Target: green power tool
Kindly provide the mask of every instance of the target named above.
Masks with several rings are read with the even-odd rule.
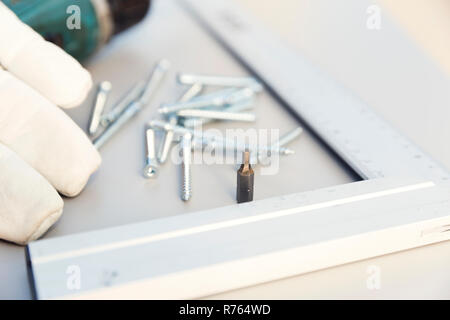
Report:
[[[142,20],[150,8],[150,0],[0,0],[8,7],[23,21],[48,40],[60,46],[67,52],[80,61],[86,58],[109,41],[112,37]]]

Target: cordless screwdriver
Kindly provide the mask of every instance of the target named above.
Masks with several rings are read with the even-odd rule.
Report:
[[[56,44],[78,60],[84,60],[110,40],[115,35],[136,24],[145,17],[150,8],[151,0],[34,0],[0,0],[9,8],[23,21],[48,40]]]

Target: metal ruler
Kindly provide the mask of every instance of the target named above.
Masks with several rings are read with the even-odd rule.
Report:
[[[229,0],[182,0],[186,7],[250,68],[340,156],[361,176],[369,180],[307,192],[289,195],[119,227],[33,242],[27,248],[27,259],[36,297],[41,299],[62,298],[195,298],[269,281],[450,239],[450,185],[444,182],[449,179],[449,173],[416,146],[400,134],[364,104],[308,63],[305,59],[286,48],[276,37],[242,12]]]
[[[36,296],[41,299],[61,298],[106,299],[180,299],[195,298],[308,272],[328,267],[450,239],[450,186],[414,179],[381,178],[307,192],[279,197],[129,225],[33,242],[28,247],[28,262],[35,287]]]
[[[450,173],[414,144],[402,135],[364,103],[328,76],[316,68],[300,54],[291,50],[275,35],[231,0],[182,0],[186,8],[226,47],[252,71],[268,85],[272,90],[286,105],[303,119],[326,144],[330,146],[340,157],[364,179],[393,176],[418,176],[435,181],[444,182],[450,179]]]

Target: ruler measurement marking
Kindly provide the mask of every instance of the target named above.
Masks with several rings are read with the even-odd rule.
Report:
[[[323,140],[349,165],[365,179],[369,178],[398,175],[410,175],[438,181],[447,181],[450,177],[447,170],[404,136],[400,134],[387,122],[373,110],[346,90],[316,69],[300,56],[291,51],[275,36],[242,13],[232,1],[215,1],[183,0],[198,19],[203,22],[222,43],[237,56],[282,98],[293,111],[300,115]],[[231,16],[242,21],[241,27],[237,29],[230,26],[228,21]],[[366,165],[369,158],[371,165]],[[336,129],[340,134],[335,134]],[[228,17],[225,21],[224,16]]]

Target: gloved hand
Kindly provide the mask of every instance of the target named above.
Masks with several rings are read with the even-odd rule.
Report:
[[[78,195],[84,187],[91,174],[97,169],[101,161],[100,155],[80,128],[58,107],[71,108],[81,103],[85,98],[92,84],[91,76],[79,63],[56,46],[48,42],[18,19],[4,4],[0,2],[0,66],[0,104],[0,238],[20,244],[25,244],[40,237],[52,225],[56,222],[62,213],[63,201],[58,193],[70,197]]]

